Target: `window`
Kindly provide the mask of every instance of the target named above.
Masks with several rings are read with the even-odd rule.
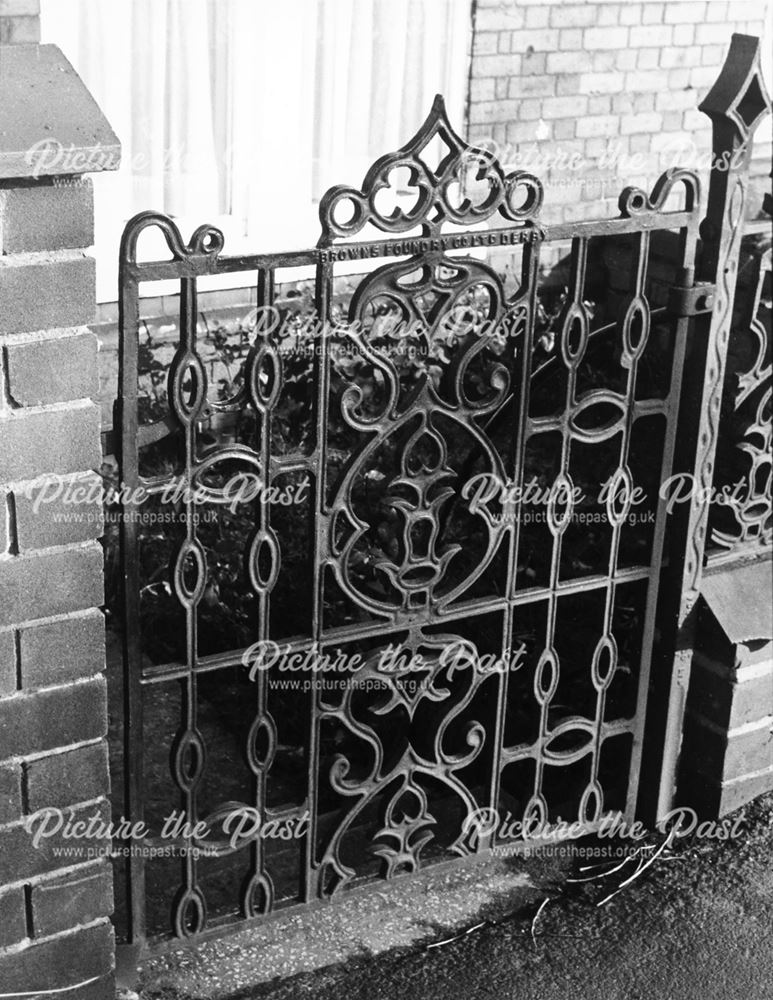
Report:
[[[273,250],[313,245],[318,236],[316,201],[334,183],[358,184],[372,159],[404,143],[422,122],[437,91],[444,94],[452,120],[462,123],[466,90],[471,7],[466,0],[285,0],[273,5],[254,0],[42,0],[42,40],[58,44],[90,89],[123,143],[123,164],[117,176],[95,176],[99,300],[115,300],[117,247],[123,223],[139,210],[154,208],[176,216],[185,236],[200,222],[213,222],[225,230],[227,252]]]

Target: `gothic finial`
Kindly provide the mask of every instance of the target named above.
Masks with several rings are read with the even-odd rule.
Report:
[[[484,221],[496,213],[513,222],[532,225],[542,205],[543,189],[538,179],[525,171],[513,171],[507,174],[492,152],[470,145],[454,131],[449,121],[443,98],[439,93],[434,99],[429,115],[414,137],[397,151],[379,158],[368,171],[360,189],[339,185],[329,189],[320,200],[321,241],[355,236],[369,223],[381,231],[394,235],[410,231],[419,226],[435,230],[445,222],[466,226]],[[376,200],[383,190],[395,187],[395,171],[407,169],[409,176],[408,186],[413,203],[410,207],[398,205],[387,215]],[[433,166],[425,156],[437,138],[442,146],[440,162]]]
[[[716,124],[727,120],[736,128],[743,142],[751,137],[759,123],[770,111],[771,103],[760,68],[760,40],[753,36],[733,34],[729,51],[719,76],[711,90],[699,107]]]

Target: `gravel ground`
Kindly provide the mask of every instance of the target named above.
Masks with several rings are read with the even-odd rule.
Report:
[[[634,867],[630,861],[624,872],[585,883],[567,883],[561,868],[543,866],[541,879],[534,877],[534,861],[510,859],[509,864],[528,872],[536,891],[514,898],[514,910],[503,913],[501,905],[448,930],[433,926],[430,938],[375,955],[361,953],[339,964],[230,993],[235,1000],[515,1000],[773,1000],[773,795],[767,795],[733,816],[739,835],[731,840],[683,839],[602,907],[597,905]],[[212,996],[203,983],[186,982],[184,991],[167,983],[143,990],[143,997],[182,1000]],[[465,927],[473,930],[456,938]]]

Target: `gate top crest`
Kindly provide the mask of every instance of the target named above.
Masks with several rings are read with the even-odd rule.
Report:
[[[497,212],[509,221],[523,223],[535,221],[542,205],[543,189],[541,182],[531,173],[517,170],[507,173],[492,152],[469,144],[455,133],[448,119],[442,95],[436,95],[429,115],[414,137],[399,150],[380,157],[369,169],[359,190],[349,186],[337,185],[329,189],[321,199],[319,212],[322,229],[321,244],[335,238],[356,236],[369,222],[384,233],[399,234],[421,225],[425,236],[436,235],[445,221],[467,227],[485,221]],[[409,185],[417,190],[416,202],[408,211],[396,207],[388,216],[380,211],[377,202],[380,193],[391,186],[390,175],[401,168],[409,170]],[[426,156],[436,139],[448,150],[435,168],[430,166]],[[352,216],[346,221],[337,220],[336,214],[348,202]],[[485,189],[473,198],[467,192],[471,180]]]

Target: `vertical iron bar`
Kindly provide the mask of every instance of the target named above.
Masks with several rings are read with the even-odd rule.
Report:
[[[526,289],[526,322],[524,327],[519,355],[519,378],[511,469],[512,480],[518,490],[522,490],[527,436],[526,431],[531,381],[531,366],[537,305],[537,293],[541,240],[524,244],[522,268],[523,283]],[[522,502],[510,512],[509,539],[506,593],[508,602],[504,617],[503,656],[507,651],[507,644],[512,645],[515,614],[514,596],[516,588]],[[509,686],[509,659],[508,668],[501,671],[495,725],[493,737],[494,753],[490,786],[490,807],[493,815],[498,811],[502,772],[502,755],[505,736],[505,720]]]
[[[321,342],[313,348],[316,393],[314,397],[315,413],[315,485],[313,575],[312,641],[314,649],[319,649],[324,625],[324,579],[326,563],[327,541],[326,537],[327,429],[329,398],[329,316],[333,274],[333,264],[318,258],[315,291],[316,330]],[[306,861],[304,874],[303,897],[307,903],[320,894],[321,888],[317,882],[315,853],[317,834],[317,785],[319,766],[319,693],[312,677],[309,718],[307,757],[307,785],[309,820],[306,845]]]
[[[677,510],[672,529],[671,587],[672,611],[664,623],[664,659],[670,675],[665,681],[667,705],[663,737],[663,750],[655,818],[661,818],[674,804],[685,707],[690,678],[696,607],[700,591],[709,505],[705,501],[712,484],[728,340],[732,316],[738,259],[754,130],[770,108],[759,65],[759,39],[736,34],[719,78],[699,108],[711,118],[713,126],[713,156],[706,217],[701,226],[702,244],[696,270],[696,280],[717,285],[711,314],[698,315],[689,338],[680,417],[679,448],[675,471],[694,475],[696,488],[689,503]]]
[[[266,486],[271,486],[271,446],[272,420],[270,411],[267,406],[262,414],[255,413],[261,422],[255,444],[260,454],[260,469],[262,481]],[[251,846],[251,877],[246,880],[242,908],[245,915],[252,915],[253,901],[250,897],[251,887],[265,877],[265,850],[263,838],[257,836]],[[257,280],[256,297],[256,307],[260,317],[260,310],[273,307],[275,278],[273,267],[259,269]],[[269,638],[270,624],[270,592],[264,588],[258,595],[258,642],[263,643]],[[267,780],[266,767],[253,774],[253,790],[255,806],[261,819],[265,819],[267,802]],[[267,707],[268,680],[265,670],[257,670],[254,678],[257,686],[256,701],[257,718],[265,718]],[[258,499],[255,508],[260,530],[265,537],[270,525],[270,505]],[[266,898],[264,902],[267,910],[271,909],[273,898]],[[257,340],[252,349],[257,349]]]
[[[191,601],[186,608],[186,645],[187,677],[183,684],[183,708],[186,735],[196,734],[197,730],[197,633],[198,601]],[[184,502],[186,521],[185,529],[187,543],[192,543],[196,536],[196,509],[193,499],[193,472],[196,462],[196,422],[192,421],[185,425],[185,495]],[[181,339],[186,353],[196,354],[197,291],[196,279],[186,278],[181,281],[180,312]],[[193,851],[193,841],[190,835],[187,839],[187,850],[183,863],[186,896],[196,891],[197,873],[197,861]],[[186,808],[185,820],[192,828],[199,820],[197,802],[197,780],[189,780],[183,796]],[[196,760],[199,775],[202,769],[202,761]],[[182,920],[185,916],[185,909],[180,909],[179,916]],[[206,391],[205,387],[200,387],[201,391]]]
[[[637,720],[634,733],[626,810],[626,814],[632,814],[637,806],[646,808],[639,791],[641,785],[646,790],[650,783],[659,781],[649,769],[643,772],[643,766],[650,760],[650,745],[656,738],[649,739],[650,717],[654,709],[648,707],[648,698],[654,655],[659,603],[662,589],[661,572],[668,520],[666,508],[666,498],[658,493],[656,519],[650,561],[651,573],[648,585],[638,691],[635,716]],[[665,398],[666,432],[661,460],[659,483],[663,483],[673,470],[675,448],[680,427],[678,420],[684,371],[687,340],[690,321],[687,317],[675,317],[671,322],[672,350],[668,393]],[[687,208],[695,211],[694,221],[679,234],[679,257],[683,274],[687,271],[692,275],[697,239],[697,221],[700,204],[693,205],[689,188]]]
[[[119,389],[115,410],[115,434],[120,427],[118,463],[119,467],[119,528],[123,617],[123,697],[124,799],[125,817],[133,828],[144,820],[143,705],[141,682],[141,644],[139,602],[139,563],[137,523],[125,498],[139,486],[137,389],[138,385],[139,290],[137,277],[130,264],[134,255],[135,235],[127,228],[122,238],[119,259],[119,332],[120,342],[119,365]],[[145,864],[143,855],[130,852],[126,860],[127,938],[130,954],[127,964],[135,965],[146,938],[145,897]]]

